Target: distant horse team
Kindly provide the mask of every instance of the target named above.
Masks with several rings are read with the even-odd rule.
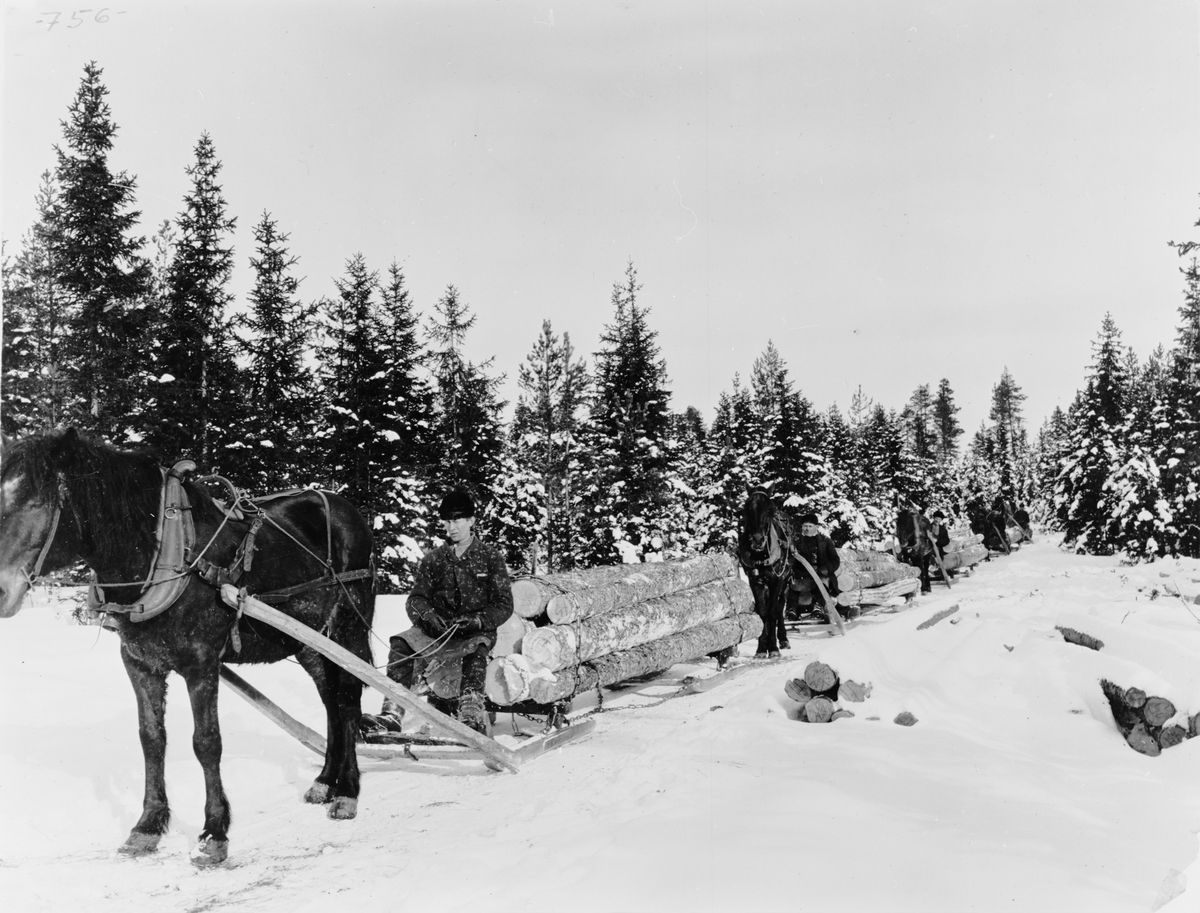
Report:
[[[770,658],[780,656],[780,651],[789,647],[786,622],[794,610],[810,605],[818,609],[823,605],[827,618],[836,619],[837,571],[840,562],[829,538],[819,533],[818,517],[811,513],[797,517],[774,503],[770,485],[750,488],[740,515],[736,553],[751,588],[756,611],[763,623],[756,656]],[[954,573],[945,571],[942,554],[950,541],[939,510],[930,519],[915,504],[898,502],[894,528],[896,559],[917,569],[921,593],[931,593],[931,565],[936,564],[947,583]],[[1024,509],[1013,509],[1004,498],[997,496],[990,510],[971,524],[991,551],[1010,551],[1009,528],[1021,530],[1017,537],[1032,539],[1029,514]]]

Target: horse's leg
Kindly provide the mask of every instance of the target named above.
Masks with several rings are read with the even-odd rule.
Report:
[[[330,661],[326,660],[326,677],[331,682],[332,702],[327,706],[329,741],[327,763],[335,777],[328,812],[329,817],[335,819],[350,819],[356,817],[360,783],[355,744],[361,713],[362,684],[356,678]]]
[[[325,804],[332,800],[337,775],[335,743],[340,726],[335,725],[333,710],[337,703],[336,688],[336,671],[331,675],[332,664],[313,651],[305,649],[298,655],[298,661],[313,680],[327,717],[327,745],[322,769],[303,797],[305,802],[313,804]]]
[[[138,711],[139,735],[143,751],[145,784],[142,814],[119,852],[130,855],[142,855],[156,851],[162,834],[166,832],[171,816],[166,792],[164,763],[166,748],[165,714],[166,676],[153,671],[133,657],[123,648],[121,656],[135,693]]]
[[[219,678],[218,667],[214,665],[210,670],[189,674],[186,679],[193,716],[193,749],[203,771],[206,793],[204,829],[200,835],[197,853],[193,855],[193,863],[199,866],[218,865],[228,857],[228,833],[231,817],[229,804],[223,788],[220,771],[222,744],[218,712],[218,694]]]
[[[768,587],[760,581],[751,585],[752,593],[754,597],[756,613],[762,621],[762,631],[759,636],[756,651],[756,656],[767,656],[774,643],[774,628],[771,621],[769,600],[770,602],[770,595]]]
[[[931,557],[927,552],[921,555],[919,563],[920,569],[921,594],[926,594],[931,593],[931,582],[929,572]]]
[[[789,583],[786,579],[780,581],[778,594],[775,600],[777,636],[776,637],[778,649],[791,649],[786,629],[786,611],[788,595],[790,588]]]

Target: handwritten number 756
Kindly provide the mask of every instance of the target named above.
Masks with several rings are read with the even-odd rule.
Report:
[[[85,22],[84,15],[95,12],[91,20],[102,25],[110,21],[109,8],[103,8],[97,11],[90,9],[71,10],[69,23],[64,27],[68,29],[76,29]],[[64,14],[62,11],[47,11],[40,14],[45,18],[37,20],[36,24],[45,24],[48,31],[52,30],[59,22]]]

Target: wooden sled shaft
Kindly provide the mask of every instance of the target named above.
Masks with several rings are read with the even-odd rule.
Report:
[[[434,728],[461,743],[478,750],[488,759],[513,772],[520,770],[521,758],[517,753],[434,708],[347,650],[313,629],[251,596],[241,597],[237,588],[228,584],[221,587],[222,599],[232,607],[239,608],[246,615],[278,629],[320,653]]]

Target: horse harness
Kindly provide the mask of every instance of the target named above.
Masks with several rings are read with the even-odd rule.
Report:
[[[228,507],[215,500],[225,517],[203,548],[197,551],[195,527],[191,512],[192,506],[182,480],[196,469],[194,462],[184,459],[168,470],[164,469],[151,570],[145,581],[91,584],[88,591],[89,610],[97,614],[125,614],[134,622],[143,622],[163,613],[178,601],[193,574],[215,589],[226,583],[234,585],[252,568],[256,537],[266,521],[323,564],[326,574],[301,584],[257,595],[264,602],[280,604],[299,594],[352,581],[375,578],[374,562],[367,568],[337,573],[333,568],[332,523],[326,492],[312,488],[322,499],[326,519],[327,551],[324,560],[262,510],[261,503],[311,490],[293,489],[254,499],[247,498],[221,476],[200,477],[196,482],[219,481],[232,493],[233,501]],[[228,521],[242,521],[248,516],[253,518],[228,567],[218,565],[204,556]],[[30,582],[39,577],[56,535],[66,494],[62,481],[53,507],[50,529],[32,569],[26,575]],[[130,603],[108,601],[104,589],[138,587],[138,593]],[[232,635],[234,650],[241,650],[236,620]]]

